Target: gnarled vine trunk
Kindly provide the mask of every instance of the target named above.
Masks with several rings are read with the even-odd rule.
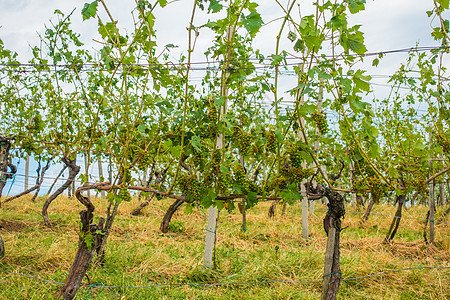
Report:
[[[159,173],[160,172],[155,172],[155,165],[153,165],[152,168],[149,179],[146,186],[149,187],[152,180],[153,174],[156,173],[155,185],[156,184],[160,184],[164,182],[168,169],[168,168]],[[149,197],[130,213],[135,216],[140,214],[142,209],[146,207],[154,197],[156,195],[155,193],[151,193]]]
[[[275,212],[277,204],[281,201],[277,199],[276,201],[275,199],[269,208],[268,214],[269,218],[273,218],[275,216]]]
[[[67,189],[74,181],[76,176],[79,172],[80,170],[80,166],[76,165],[76,161],[74,158],[73,160],[69,158],[64,156],[62,160],[64,163],[69,169],[69,175],[67,179],[63,185],[59,188],[51,195],[47,198],[43,206],[42,210],[42,214],[44,221],[44,222],[47,226],[51,226],[51,224],[48,215],[48,208],[52,201],[55,199]]]
[[[81,187],[76,192],[76,197],[87,209],[80,212],[80,219],[82,225],[78,243],[78,249],[73,263],[69,272],[69,274],[64,284],[57,297],[57,299],[63,298],[65,300],[70,300],[74,298],[79,288],[93,258],[95,250],[97,251],[103,237],[104,231],[103,225],[104,223],[104,219],[100,217],[98,224],[93,224],[93,212],[95,208],[89,198],[85,197],[81,194]]]
[[[2,196],[2,192],[8,178],[10,178],[10,174],[8,174],[9,152],[11,147],[11,143],[8,139],[0,138],[0,197]]]
[[[147,198],[146,200],[142,202],[139,206],[132,211],[131,214],[132,215],[136,216],[140,214],[141,210],[147,206],[154,197],[155,195],[155,193],[151,193]]]
[[[398,204],[397,210],[395,215],[392,221],[391,225],[387,234],[384,241],[388,243],[393,240],[398,229],[401,220],[402,214],[402,209],[406,201],[406,197],[403,193],[402,195],[398,195],[396,201]]]
[[[342,275],[340,268],[340,242],[341,218],[345,215],[344,198],[337,192],[330,189],[326,189],[324,195],[328,199],[329,203],[327,204],[328,210],[323,222],[325,230],[328,236],[327,247],[325,257],[324,271],[322,291],[322,300],[335,299],[339,288]]]
[[[373,198],[374,197],[372,197],[368,205],[365,213],[362,218],[362,222],[364,222],[368,220],[370,214],[375,202]]]
[[[0,259],[2,259],[4,257],[5,253],[4,243],[2,238],[0,235]]]
[[[160,230],[162,233],[166,233],[169,231],[169,227],[170,221],[173,215],[184,202],[185,201],[181,200],[177,199],[168,209],[165,215],[164,216],[160,226]]]

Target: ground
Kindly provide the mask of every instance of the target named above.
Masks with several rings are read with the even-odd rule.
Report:
[[[301,205],[288,206],[285,216],[281,216],[281,205],[277,209],[276,217],[269,219],[267,214],[270,203],[262,203],[247,212],[247,232],[243,233],[241,229],[242,215],[238,212],[221,211],[217,235],[216,270],[205,269],[202,264],[205,229],[205,211],[195,208],[193,213],[186,213],[183,207],[173,216],[170,233],[159,234],[159,224],[171,200],[155,200],[138,216],[131,216],[130,212],[140,201],[135,197],[131,202],[121,204],[107,247],[106,265],[91,267],[76,298],[83,299],[320,299],[326,236],[321,225],[326,211],[325,205],[317,203],[314,212],[310,214],[310,239],[304,240],[301,236]],[[40,198],[34,203],[28,198],[20,198],[0,207],[0,234],[5,242],[6,256],[0,263],[0,299],[50,299],[56,296],[61,286],[56,283],[42,281],[6,272],[13,272],[58,282],[64,282],[77,248],[79,225],[79,212],[82,208],[75,199],[63,197],[56,200],[48,210],[53,228],[44,227],[40,213],[44,200]],[[384,244],[383,239],[393,218],[379,214],[394,215],[395,207],[375,204],[374,213],[367,222],[361,224],[362,211],[348,205],[341,236],[341,261],[342,277],[348,279],[387,271],[417,267],[450,267],[450,252],[449,223],[436,225],[436,245],[428,245],[423,242],[423,226],[427,208],[419,205],[407,209],[402,220],[397,235],[392,244]],[[450,299],[450,269],[416,269],[390,273],[366,278],[342,281],[338,299]],[[93,198],[97,213],[103,216],[108,200]],[[203,286],[198,283],[234,283],[230,285]],[[98,287],[98,285],[121,286],[117,287]],[[437,217],[445,208],[439,207]],[[278,281],[297,281],[292,283],[282,283]],[[314,281],[302,284],[298,281]]]

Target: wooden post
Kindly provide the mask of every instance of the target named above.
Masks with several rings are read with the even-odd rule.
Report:
[[[218,219],[218,211],[216,206],[210,206],[208,209],[207,224],[206,228],[205,245],[203,263],[205,267],[209,268],[213,268],[215,264],[215,254],[216,232],[216,227]]]
[[[308,239],[309,237],[308,218],[308,200],[307,196],[303,196],[302,201],[302,224],[302,236],[304,239]],[[302,181],[302,185],[303,187],[303,183]]]
[[[25,190],[28,190],[29,186],[29,167],[30,161],[30,157],[27,153],[25,168]]]
[[[302,209],[301,215],[302,221],[302,236],[305,240],[309,238],[308,215],[308,199],[305,193],[302,197],[301,205]],[[301,117],[299,121],[299,127],[301,128],[305,128],[305,121],[303,117]],[[303,132],[299,131],[298,135],[302,142],[306,143],[306,138],[303,134]],[[304,179],[301,181],[300,188],[300,193],[304,188],[305,184],[308,180]],[[304,100],[303,96],[301,96],[299,105],[301,106],[304,104]],[[302,162],[302,168],[307,168],[307,164],[306,162]],[[301,78],[299,76],[299,82],[301,82]],[[300,69],[302,69],[302,67],[300,64]]]
[[[434,190],[435,185],[435,181],[434,179],[430,182],[429,187],[429,208],[430,234],[430,243],[434,245],[434,215],[435,201],[434,197],[435,189]],[[430,175],[432,174],[433,170],[433,157],[430,157]],[[432,134],[430,131],[429,138],[430,145],[431,147],[432,138]]]
[[[215,259],[216,230],[218,219],[218,211],[216,206],[212,206],[208,208],[207,223],[205,242],[204,256],[203,261],[204,266],[209,268],[214,267]],[[224,56],[224,60],[225,64],[222,71],[221,86],[221,96],[225,99],[224,103],[220,108],[219,122],[221,120],[223,115],[226,114],[227,108],[228,93],[227,80],[230,74],[227,65],[229,62],[230,49],[228,48],[232,41],[234,34],[233,29],[230,24],[227,29],[227,33],[226,37],[227,43],[227,49]],[[216,144],[216,149],[222,150],[224,147],[224,137],[222,132],[217,135]]]
[[[434,195],[435,191],[434,184],[435,183],[433,179],[430,185],[429,204],[429,211],[430,233],[430,243],[433,244],[435,236],[434,235],[434,216],[435,202]]]

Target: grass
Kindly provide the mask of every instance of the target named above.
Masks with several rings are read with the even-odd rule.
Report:
[[[121,204],[107,247],[107,260],[104,267],[95,266],[90,268],[83,283],[87,285],[98,283],[117,286],[136,286],[161,284],[275,281],[320,281],[322,277],[326,237],[322,227],[322,221],[326,208],[323,204],[316,204],[316,210],[310,217],[310,237],[307,241],[301,238],[301,205],[289,206],[285,217],[280,216],[280,206],[274,219],[268,219],[267,214],[270,203],[262,203],[247,212],[247,233],[241,232],[241,215],[237,212],[221,211],[217,234],[216,270],[205,269],[202,264],[206,216],[199,209],[187,215],[182,207],[173,217],[170,233],[164,235],[159,233],[159,224],[171,200],[152,201],[140,216],[131,216],[130,212],[138,205],[138,200],[134,198],[132,202]],[[40,213],[44,199],[39,199],[34,203],[28,198],[22,198],[3,205],[0,210],[0,234],[5,242],[6,256],[0,263],[0,269],[60,282],[64,282],[77,249],[79,212],[84,208],[74,200],[62,197],[56,200],[48,211],[54,225],[52,229],[44,226]],[[450,266],[450,251],[449,224],[436,225],[436,245],[425,245],[422,236],[424,221],[413,219],[402,219],[399,230],[392,244],[382,244],[392,218],[373,214],[363,225],[360,221],[362,214],[349,213],[356,209],[348,206],[341,236],[341,266],[343,278],[357,277],[384,271],[421,266]],[[190,285],[149,287],[143,288],[120,287],[116,288],[81,287],[75,299],[320,299],[321,282],[304,284],[268,283],[227,285],[207,287]],[[379,276],[341,282],[338,299],[450,299],[450,269],[420,269],[387,274]],[[58,285],[0,271],[0,299],[53,299],[60,289]],[[425,218],[427,207],[416,206],[405,210],[403,217]],[[374,206],[374,212],[391,215],[395,214],[395,206]],[[103,216],[108,202],[103,199],[94,199],[97,214]],[[444,208],[438,208],[437,217],[441,214]]]

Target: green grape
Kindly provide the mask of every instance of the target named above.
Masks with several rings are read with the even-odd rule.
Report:
[[[121,188],[119,192],[119,197],[121,201],[126,201],[128,202],[132,200],[131,196],[129,192],[128,187],[125,186]]]
[[[326,113],[322,111],[321,112],[317,112],[312,114],[311,115],[312,120],[315,122],[317,127],[321,135],[328,133],[328,127],[326,117]]]
[[[275,153],[276,151],[276,136],[274,131],[272,130],[268,132],[266,136],[266,151],[271,153]]]

